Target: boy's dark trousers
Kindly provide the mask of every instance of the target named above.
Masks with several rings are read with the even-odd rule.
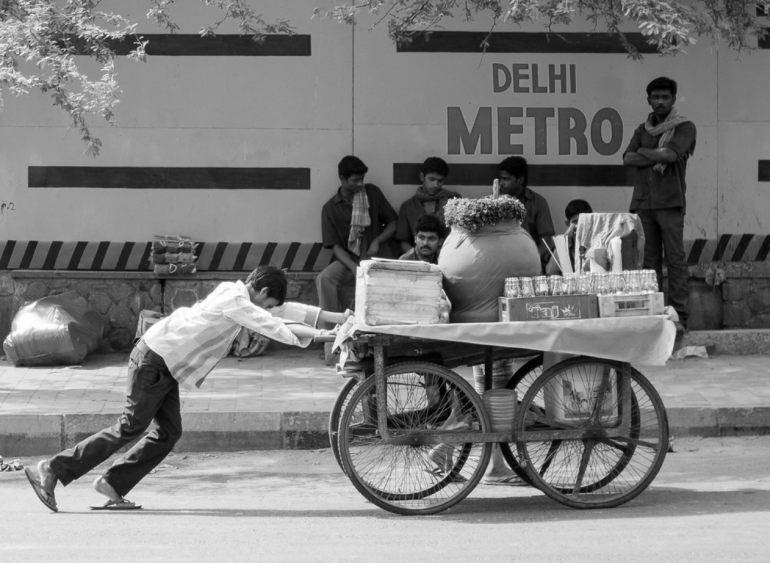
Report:
[[[178,383],[170,373],[162,357],[151,350],[143,341],[139,339],[130,356],[127,378],[127,400],[122,414],[116,424],[85,439],[72,448],[58,454],[49,460],[50,469],[62,484],[66,485],[84,475],[122,448],[142,435],[154,419],[156,426],[104,473],[103,477],[119,495],[124,496],[168,455],[182,434],[182,426]]]

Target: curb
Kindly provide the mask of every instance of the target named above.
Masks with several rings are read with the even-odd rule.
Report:
[[[282,412],[222,413],[183,413],[183,436],[174,448],[174,452],[235,451],[290,449],[313,449],[329,447],[327,412]],[[71,447],[89,435],[116,423],[119,414],[77,414],[73,415],[0,415],[0,451],[5,457],[48,455]],[[770,407],[748,408],[667,408],[671,437],[714,437],[770,434]]]
[[[732,355],[736,356],[759,355],[766,355],[770,350],[770,329],[748,329],[744,330],[689,331],[684,338],[684,346],[703,346],[707,348],[709,355]]]
[[[212,413],[182,413],[183,436],[173,449],[177,452],[230,451],[328,448],[328,412],[289,412]],[[116,423],[120,414],[20,415],[0,415],[0,452],[4,457],[46,455],[58,452],[73,446],[85,438]],[[129,445],[120,451],[129,449]]]

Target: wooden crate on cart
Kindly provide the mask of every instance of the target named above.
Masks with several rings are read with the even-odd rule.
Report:
[[[596,294],[582,295],[546,296],[517,298],[499,297],[499,322],[534,321],[549,321],[572,320],[592,318],[596,318],[599,314]]]
[[[420,261],[402,261],[381,259],[363,260],[357,269],[356,290],[356,311],[355,316],[356,322],[373,326],[395,324],[433,324],[439,322],[440,304],[442,292],[442,274],[440,269],[435,265]]]
[[[633,316],[656,315],[663,314],[664,306],[664,299],[662,292],[634,295],[599,295],[599,317],[624,317]]]

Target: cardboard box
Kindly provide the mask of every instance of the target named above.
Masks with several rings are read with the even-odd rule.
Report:
[[[499,298],[499,318],[501,322],[530,321],[538,321],[549,320],[556,321],[595,318],[599,317],[597,295],[567,295],[565,296],[549,296],[525,298],[509,298],[503,297]]]
[[[663,314],[664,304],[663,292],[635,295],[599,295],[599,317],[622,317],[633,316],[656,315]]]
[[[439,310],[442,288],[442,273],[438,266],[419,261],[403,261],[379,259],[362,261],[357,270],[356,291],[356,322],[372,326],[392,324],[433,324],[439,322]]]

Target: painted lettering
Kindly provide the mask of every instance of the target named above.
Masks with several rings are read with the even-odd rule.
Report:
[[[587,141],[585,134],[586,124],[586,119],[583,113],[579,110],[575,108],[558,108],[558,153],[561,155],[567,155],[571,154],[571,141],[575,140],[576,150],[578,155],[584,155],[588,154]]]
[[[523,109],[520,107],[500,107],[497,112],[498,120],[498,154],[505,155],[523,155],[523,145],[511,143],[511,135],[519,135],[523,133],[523,125],[511,123],[511,118],[515,117],[520,118],[523,114]]]
[[[512,63],[513,89],[513,93],[528,93],[530,89],[521,82],[527,80],[529,77],[526,72],[530,65],[522,63]]]
[[[576,64],[548,64],[546,73],[545,66],[537,63],[514,63],[510,65],[510,71],[503,63],[492,63],[493,81],[493,93],[501,93],[509,90],[514,93],[523,94],[531,93],[535,94],[556,93],[576,93]]]
[[[479,107],[472,122],[466,119],[460,107],[447,107],[447,153],[452,155],[467,154],[493,154],[496,125],[497,135],[496,155],[521,155],[525,153],[525,146],[531,147],[535,155],[544,156],[548,154],[549,141],[548,135],[550,120],[556,119],[556,149],[559,155],[588,155],[590,147],[598,154],[604,156],[614,155],[620,150],[623,138],[623,121],[617,110],[607,107],[601,109],[589,120],[580,109],[572,107],[495,107]],[[493,123],[493,109],[496,115]]]
[[[535,143],[535,155],[543,155],[547,154],[547,119],[554,117],[555,113],[554,108],[527,108],[526,116],[533,119],[534,123]]]
[[[493,91],[496,93],[502,92],[508,89],[511,85],[512,78],[507,66],[500,63],[493,63]]]
[[[623,137],[623,123],[620,114],[613,108],[606,107],[601,109],[595,114],[591,124],[591,143],[598,154],[605,156],[613,155],[620,149]],[[608,122],[610,126],[610,137],[609,141],[605,142],[602,134],[602,129],[604,122]]]
[[[448,154],[461,154],[461,145],[464,154],[475,154],[480,141],[481,145],[480,154],[492,154],[492,107],[480,107],[478,111],[471,130],[469,131],[460,107],[447,107],[448,142]]]

